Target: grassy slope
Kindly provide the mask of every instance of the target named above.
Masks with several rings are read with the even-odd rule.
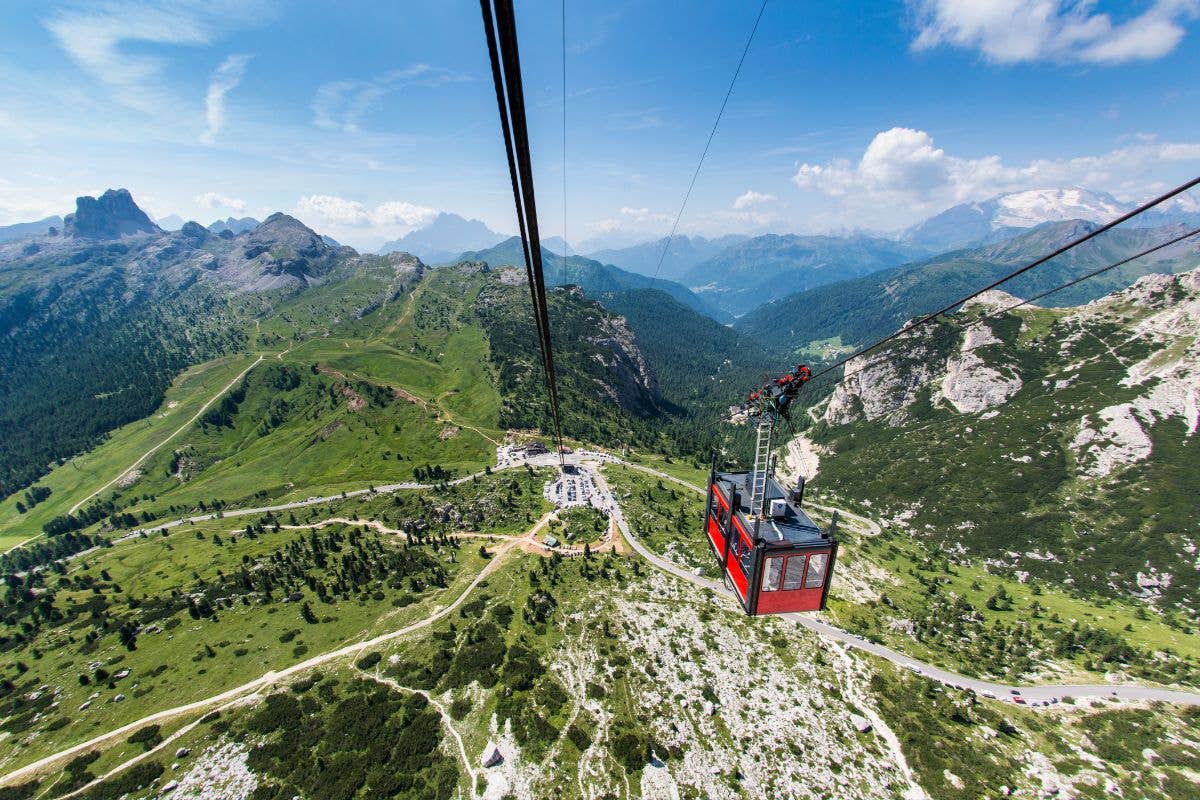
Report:
[[[1152,352],[1145,339],[1132,339],[1111,322],[1091,322],[1082,330],[1074,323],[1053,323],[1054,311],[1029,313],[1029,328],[1022,333],[1018,318],[1009,315],[989,323],[1004,342],[977,350],[987,364],[1014,364],[1025,385],[994,415],[959,414],[943,405],[933,406],[927,389],[911,407],[909,421],[897,428],[881,421],[834,427],[819,426],[810,434],[837,454],[823,463],[820,484],[851,502],[869,500],[880,517],[912,513],[905,526],[936,548],[966,547],[966,553],[1055,584],[1070,583],[1076,591],[1100,597],[1136,592],[1135,574],[1150,567],[1175,576],[1161,603],[1166,610],[1193,597],[1200,580],[1185,549],[1185,531],[1194,530],[1198,519],[1191,498],[1200,490],[1197,471],[1189,468],[1200,451],[1200,439],[1186,436],[1180,419],[1161,420],[1149,430],[1155,447],[1152,459],[1102,479],[1079,479],[1071,445],[1081,418],[1146,393],[1150,386],[1126,387],[1118,383],[1126,368]],[[1070,386],[1046,391],[1064,379]],[[1070,336],[1069,351],[1060,350]]]
[[[114,623],[92,645],[85,638],[95,627],[86,615],[42,629],[31,641],[0,651],[0,675],[14,680],[18,690],[26,693],[45,683],[60,689],[58,710],[31,723],[17,723],[29,706],[9,694],[0,730],[19,727],[0,765],[6,771],[156,711],[203,698],[350,642],[378,635],[428,615],[433,608],[457,596],[483,565],[473,541],[465,540],[452,563],[445,560],[447,551],[421,547],[451,572],[448,588],[429,587],[416,594],[412,605],[395,605],[414,595],[410,587],[371,586],[371,590],[331,604],[321,603],[311,589],[299,589],[323,622],[306,625],[299,613],[299,602],[283,603],[279,591],[271,602],[252,594],[246,605],[235,591],[230,609],[217,608],[218,621],[191,619],[185,610],[155,621],[164,631],[140,635],[136,651],[127,651],[118,640]],[[219,571],[232,576],[248,559],[252,562],[309,535],[309,530],[267,529],[252,539],[242,533],[249,519],[215,520],[117,544],[72,561],[67,577],[90,576],[99,582],[100,590],[68,588],[57,592],[55,606],[65,611],[98,595],[108,600],[111,620],[139,619],[139,612],[126,607],[131,600],[169,596],[176,589],[195,593],[199,580],[214,584]],[[510,535],[524,532],[545,510],[540,490],[545,475],[522,472],[485,478],[439,493],[412,493],[337,501],[281,519],[283,525],[316,523],[335,517],[373,519],[397,526],[405,520],[424,516],[438,535],[462,529],[457,524],[437,522],[431,507],[448,503],[461,510],[471,530]],[[111,674],[128,667],[133,673],[110,689],[95,682],[82,687],[77,676],[99,661]],[[385,535],[379,539],[386,548],[404,548],[404,538]],[[86,712],[76,710],[97,689],[102,694]],[[335,558],[328,569],[308,569],[313,576],[332,578]],[[493,501],[502,491],[511,493],[513,503],[496,505]],[[54,731],[47,727],[62,716],[70,722]],[[127,695],[122,703],[109,702],[118,691]],[[293,629],[300,632],[285,641],[280,637]],[[17,670],[18,661],[30,668],[25,674]],[[59,578],[51,574],[47,583],[56,587]],[[163,664],[161,675],[148,676]]]
[[[111,434],[103,445],[60,466],[35,484],[52,489],[51,497],[24,515],[16,513],[15,505],[21,494],[0,501],[0,550],[4,550],[41,533],[41,525],[51,517],[62,514],[97,488],[120,475],[147,450],[164,440],[189,419],[221,388],[253,361],[251,356],[239,355],[204,363],[186,371],[169,387],[164,403],[153,416],[124,426]]]

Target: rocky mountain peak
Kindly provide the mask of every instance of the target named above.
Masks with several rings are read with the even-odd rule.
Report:
[[[386,255],[386,260],[397,276],[407,274],[420,278],[425,274],[427,267],[418,257],[410,253],[398,251],[394,251]]]
[[[159,233],[163,232],[135,202],[127,189],[109,189],[99,197],[83,196],[76,198],[76,212],[64,218],[64,235],[72,238],[111,239],[142,233]]]

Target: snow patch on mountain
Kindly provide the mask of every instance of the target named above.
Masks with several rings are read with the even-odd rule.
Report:
[[[1080,219],[1096,222],[1106,222],[1126,212],[1130,207],[1107,194],[1078,188],[1063,189],[1038,189],[1001,195],[995,198],[996,207],[990,219],[993,229],[1033,227],[1047,222]]]

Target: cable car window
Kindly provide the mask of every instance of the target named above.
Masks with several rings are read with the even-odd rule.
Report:
[[[741,541],[740,536],[738,537],[739,545],[739,552],[738,559],[743,573],[748,581],[753,580],[752,571],[752,564],[754,548]],[[736,530],[733,535],[737,535]]]
[[[801,589],[805,563],[805,556],[801,555],[799,556],[792,556],[788,558],[784,575],[782,589],[788,591]]]
[[[829,556],[828,553],[819,553],[809,556],[809,567],[804,582],[804,588],[808,589],[821,587],[824,584],[825,572]]]
[[[780,582],[783,570],[783,562],[784,560],[782,556],[775,556],[766,558],[766,564],[763,573],[761,588],[762,591],[777,591],[780,587]]]

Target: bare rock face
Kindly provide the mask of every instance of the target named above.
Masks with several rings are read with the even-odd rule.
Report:
[[[900,424],[906,417],[905,409],[912,403],[923,386],[934,377],[934,369],[929,363],[921,332],[901,336],[912,340],[906,347],[909,357],[901,362],[887,355],[870,355],[853,359],[846,364],[845,371],[847,377],[835,388],[823,416],[824,421],[832,425],[842,425],[861,419],[869,421],[883,418],[893,425]]]
[[[1022,379],[1010,368],[1002,369],[987,365],[984,360],[976,351],[990,344],[996,344],[1000,342],[985,325],[977,325],[968,329],[962,343],[960,354],[948,360],[946,373],[941,384],[942,397],[961,413],[977,413],[1001,404],[1022,388]]]
[[[601,382],[601,389],[611,400],[629,411],[634,408],[643,400],[645,395],[657,396],[658,390],[656,378],[624,317],[609,317],[600,319],[598,335],[588,339],[590,343],[604,350],[606,354],[596,356],[615,379],[611,382]]]
[[[1199,268],[1177,276],[1147,275],[1128,288],[1084,306],[1072,317],[1077,320],[1103,319],[1117,316],[1130,307],[1155,310],[1134,326],[1135,334],[1153,341],[1159,348],[1142,360],[1127,367],[1126,374],[1119,382],[1121,386],[1144,388],[1143,392],[1130,402],[1114,405],[1080,419],[1078,432],[1071,444],[1084,476],[1103,477],[1122,467],[1148,459],[1153,447],[1148,429],[1168,419],[1183,420],[1183,439],[1191,438],[1200,428],[1200,272]]]
[[[422,278],[427,270],[426,265],[416,256],[406,252],[395,251],[387,254],[386,258],[387,262],[392,268],[396,277]]]
[[[1096,415],[1100,421],[1095,425],[1090,417],[1085,417],[1081,422],[1080,429],[1071,444],[1084,474],[1091,477],[1107,476],[1118,467],[1144,460],[1152,454],[1152,443],[1135,411],[1133,404],[1125,403],[1103,409]]]
[[[64,233],[67,237],[106,240],[117,239],[123,236],[145,233],[164,233],[136,204],[127,189],[108,189],[100,198],[81,196],[76,199],[76,212],[64,217]]]
[[[221,279],[242,290],[262,291],[298,284],[304,285],[321,283],[325,275],[340,262],[358,254],[352,248],[331,245],[321,236],[295,218],[282,213],[274,213],[252,231],[235,236],[230,242],[233,246],[223,259],[219,271]]]

